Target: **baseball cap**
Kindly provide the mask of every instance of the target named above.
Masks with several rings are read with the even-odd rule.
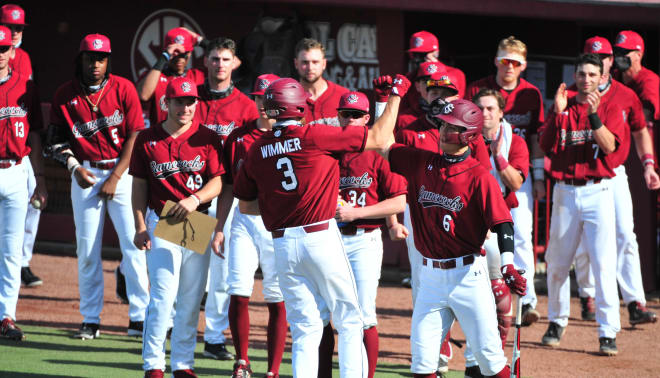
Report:
[[[627,50],[638,50],[643,53],[644,51],[644,42],[641,36],[637,33],[633,31],[629,30],[625,30],[618,33],[615,43],[615,47]]]
[[[416,80],[425,77],[431,76],[437,73],[445,72],[445,66],[438,62],[424,62],[420,64],[415,77]]]
[[[84,51],[105,53],[110,54],[111,52],[111,47],[109,38],[104,35],[98,34],[89,34],[83,38],[80,44],[79,52],[84,52]]]
[[[185,52],[191,52],[194,48],[194,42],[191,34],[185,29],[181,27],[176,28],[172,29],[166,34],[165,39],[164,45],[165,47],[170,45],[176,43],[183,45]]]
[[[419,52],[423,53],[427,53],[433,51],[440,49],[439,48],[438,40],[435,35],[427,31],[420,31],[413,34],[410,39],[410,47],[407,51],[411,53]]]
[[[369,101],[366,95],[363,93],[355,91],[351,91],[343,94],[340,98],[339,103],[337,110],[356,110],[361,112],[368,113],[369,111]]]
[[[255,82],[253,90],[254,91],[249,94],[254,95],[264,95],[265,91],[270,84],[281,77],[273,74],[264,74],[259,76],[258,76]]]
[[[598,36],[594,36],[586,40],[583,51],[584,53],[603,54],[612,55],[613,51],[612,47],[610,43],[606,38]]]
[[[27,25],[25,22],[25,13],[23,9],[19,6],[14,4],[4,4],[0,9],[0,23],[6,24],[23,25]]]
[[[12,44],[11,31],[6,26],[0,25],[0,46],[12,46]]]
[[[431,88],[436,87],[446,88],[451,90],[457,95],[459,91],[455,85],[447,75],[440,72],[436,72],[427,80],[426,84],[427,88]]]
[[[176,77],[168,83],[166,90],[166,98],[170,99],[174,98],[187,97],[192,97],[199,98],[197,89],[197,85],[190,79],[186,77]]]

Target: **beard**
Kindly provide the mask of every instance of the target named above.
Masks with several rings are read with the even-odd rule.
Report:
[[[309,84],[313,84],[315,83],[322,78],[322,74],[318,74],[320,75],[315,76],[310,79],[309,79],[306,77],[301,75],[301,82],[303,82]]]

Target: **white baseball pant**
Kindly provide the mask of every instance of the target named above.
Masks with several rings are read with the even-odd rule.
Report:
[[[165,357],[166,335],[175,299],[177,307],[171,338],[171,370],[194,369],[194,352],[196,344],[197,328],[199,320],[200,304],[206,282],[207,275],[202,273],[208,272],[209,258],[209,251],[202,255],[154,236],[153,233],[158,221],[158,215],[150,210],[147,220],[147,227],[151,240],[151,250],[146,251],[146,256],[150,285],[150,300],[144,325],[142,357],[144,361],[143,367],[145,371],[153,369],[165,370],[166,361]]]
[[[609,180],[605,179],[598,183],[591,182],[584,186],[567,185],[561,182],[556,183],[554,187],[552,216],[550,228],[550,237],[545,256],[547,264],[548,298],[548,319],[563,327],[567,326],[570,313],[570,288],[569,271],[574,259],[579,241],[584,237],[586,250],[589,256],[596,282],[595,298],[596,310],[596,320],[599,325],[598,333],[600,337],[614,338],[620,330],[619,303],[615,278],[616,270],[616,246],[613,195]]]
[[[145,311],[149,300],[148,279],[144,252],[136,248],[133,243],[135,229],[131,203],[132,177],[126,171],[118,182],[113,200],[105,200],[98,195],[104,181],[111,175],[112,171],[92,168],[86,160],[82,165],[98,178],[97,183],[86,189],[82,189],[72,174],[71,195],[77,245],[78,267],[78,278],[80,301],[80,311],[86,323],[100,323],[100,316],[103,306],[103,292],[104,288],[101,255],[103,230],[106,210],[112,221],[118,237],[123,257],[121,265],[126,281],[127,294],[129,301],[129,317],[131,321],[144,321]]]
[[[1,222],[0,254],[2,258],[0,262],[0,319],[9,318],[16,321],[16,309],[21,283],[20,275],[22,260],[22,247],[24,228],[14,225],[24,225],[28,205],[27,196],[27,185],[19,185],[28,181],[25,159],[21,164],[15,165],[8,168],[0,169],[0,218]]]
[[[484,257],[475,255],[473,264],[463,265],[462,258],[456,259],[456,267],[451,269],[433,268],[433,261],[444,262],[453,259],[441,260],[427,259],[428,263],[420,268],[420,289],[414,306],[411,329],[412,372],[420,374],[435,372],[438,366],[438,359],[441,343],[456,318],[466,335],[466,339],[472,346],[482,374],[487,376],[496,374],[503,369],[507,361],[502,349],[502,344],[498,331],[495,301],[492,293],[486,260]]]
[[[32,257],[33,249],[38,229],[41,211],[40,209],[35,209],[30,203],[27,207],[23,245],[23,256],[22,267],[28,267]],[[28,191],[28,203],[33,194],[36,187],[36,180],[30,160],[28,155],[23,159],[28,177],[27,181]]]
[[[261,267],[263,278],[263,287],[264,301],[268,303],[278,303],[284,300],[280,289],[275,262],[275,255],[273,247],[273,241],[271,233],[267,231],[260,216],[242,214],[238,208],[235,211],[231,225],[231,238],[229,242],[228,265],[229,265],[227,282],[229,295],[248,297],[252,295],[254,284],[254,275],[258,267]]]
[[[323,331],[322,311],[329,310],[334,324],[339,333],[338,344],[340,376],[343,378],[366,377],[368,372],[368,363],[363,343],[363,323],[359,306],[354,278],[341,239],[335,220],[322,221],[328,223],[328,229],[309,233],[304,228],[311,225],[286,228],[282,237],[273,238],[276,257],[276,267],[284,300],[293,341],[292,350],[293,376],[297,378],[316,377],[318,369],[318,349]],[[327,309],[319,308],[325,304]]]
[[[383,254],[383,244],[380,229],[376,229],[365,234],[364,229],[358,229],[356,235],[348,236],[342,234],[342,239],[349,262],[354,275],[355,281],[357,288],[358,300],[361,311],[365,330],[377,325],[376,308],[376,299],[381,270]]]
[[[225,343],[225,337],[223,333],[229,326],[228,312],[230,300],[227,283],[228,271],[228,264],[229,244],[231,236],[230,230],[233,217],[239,200],[235,199],[233,205],[223,228],[225,253],[225,260],[216,255],[209,245],[210,260],[208,272],[208,279],[207,298],[205,308],[205,322],[204,341],[213,344]],[[215,217],[216,215],[216,207],[218,196],[212,202],[209,211],[209,215]]]
[[[411,271],[412,303],[415,304],[419,286],[419,270],[421,269],[422,259],[422,255],[416,248],[414,242],[414,235],[409,206],[407,202],[404,212],[404,226],[409,230],[409,234],[406,239],[406,243],[410,266]]]
[[[533,216],[534,202],[531,177],[528,177],[523,183],[521,188],[515,193],[519,203],[518,207],[511,209],[511,213],[514,225],[514,246],[515,250],[514,257],[514,265],[516,269],[522,269],[526,272],[522,275],[527,281],[527,290],[526,295],[522,297],[523,304],[529,304],[535,309],[537,302],[537,298],[534,286],[535,265],[534,254],[534,248],[532,238],[534,221]]]
[[[633,206],[625,166],[621,165],[614,169],[616,176],[610,180],[611,187],[613,191],[615,211],[617,255],[617,281],[625,304],[639,300],[644,306],[646,302],[642,279],[638,245],[634,231]],[[584,236],[576,254],[576,267],[575,271],[581,297],[595,297],[594,277],[590,268],[589,257],[583,245],[584,241]]]

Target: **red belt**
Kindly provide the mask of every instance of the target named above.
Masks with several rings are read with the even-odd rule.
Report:
[[[350,224],[349,226],[344,226],[339,229],[341,234],[347,236],[352,236],[356,235],[359,229],[362,229]],[[372,232],[375,228],[363,228],[364,232],[364,233],[368,233]]]
[[[590,181],[594,184],[599,184],[602,180],[602,178],[595,178],[590,180],[582,179],[569,179],[561,180],[561,182],[567,185],[579,186],[583,186],[587,185]]]
[[[0,169],[5,169],[17,165],[21,163],[20,159],[19,161],[10,159],[6,159],[4,160],[0,160]]]
[[[462,258],[463,266],[472,264],[475,260],[474,255],[467,255],[459,258],[443,261],[439,261],[427,259],[428,258],[423,258],[423,265],[427,266],[431,265],[433,268],[446,269],[454,269],[457,265],[456,261]]]
[[[312,233],[320,231],[326,230],[330,227],[328,222],[324,222],[322,223],[306,226],[304,226],[303,229],[306,233]],[[285,229],[277,229],[279,230],[272,231],[272,237],[273,239],[280,238],[284,236]]]
[[[97,162],[93,161],[89,161],[89,163],[90,167],[104,170],[108,170],[112,169],[118,164],[114,161],[109,161],[105,162],[99,161]]]

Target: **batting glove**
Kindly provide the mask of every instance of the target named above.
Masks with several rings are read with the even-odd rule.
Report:
[[[390,93],[392,89],[392,77],[389,75],[383,75],[373,80],[373,84],[375,96],[375,102],[387,102]]]
[[[411,84],[409,80],[403,75],[397,74],[392,82],[391,94],[401,97],[404,97],[408,90]]]
[[[523,296],[526,294],[526,279],[517,272],[512,264],[508,264],[501,267],[501,272],[506,283],[509,288],[518,295]]]

